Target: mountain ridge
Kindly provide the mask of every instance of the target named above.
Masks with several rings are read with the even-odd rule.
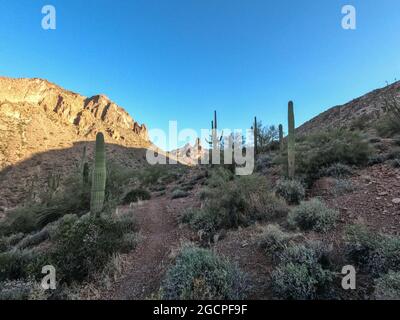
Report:
[[[14,78],[0,77],[0,169],[21,160],[25,159],[35,153],[53,149],[69,147],[75,142],[82,141],[93,141],[97,132],[104,132],[106,142],[128,147],[148,148],[153,146],[149,138],[146,125],[138,123],[129,115],[127,111],[113,102],[103,94],[87,97],[65,89],[47,80],[36,78]]]

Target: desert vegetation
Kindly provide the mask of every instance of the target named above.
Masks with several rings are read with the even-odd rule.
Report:
[[[258,298],[281,299],[400,299],[400,240],[396,228],[390,228],[398,211],[399,195],[387,189],[378,191],[385,186],[377,181],[382,173],[395,181],[399,180],[400,146],[397,127],[399,118],[396,102],[387,105],[387,115],[377,120],[373,129],[354,122],[351,127],[323,130],[304,135],[295,130],[295,110],[293,102],[289,102],[287,137],[283,125],[263,125],[256,117],[253,123],[254,145],[242,144],[243,151],[255,150],[255,171],[250,175],[236,176],[234,164],[214,164],[189,167],[181,165],[144,165],[132,168],[107,159],[103,134],[97,134],[94,160],[89,162],[85,146],[80,160],[67,176],[51,173],[37,196],[9,211],[0,224],[0,299],[68,299],[121,297],[160,299],[234,299]],[[42,268],[48,264],[57,269],[57,290],[41,289]],[[210,155],[235,136],[225,139],[218,131],[218,121],[216,111],[211,124]],[[353,265],[357,273],[357,289],[345,291],[341,286],[343,266]],[[391,222],[377,218],[381,213],[377,206],[370,210],[365,222],[361,217],[364,203],[372,199],[384,202],[385,217],[391,217]],[[146,278],[144,270],[156,270],[152,279]],[[130,279],[140,279],[145,290],[140,287],[132,289],[137,283]],[[366,174],[377,174],[378,178]]]

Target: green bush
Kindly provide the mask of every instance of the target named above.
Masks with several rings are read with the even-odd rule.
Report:
[[[184,198],[189,196],[189,193],[180,189],[177,189],[173,191],[172,194],[171,198],[173,199]]]
[[[289,204],[297,204],[304,199],[305,195],[305,190],[303,186],[299,181],[293,180],[280,180],[277,184],[275,190],[276,190],[276,194],[280,196],[286,200]]]
[[[394,272],[390,271],[389,273],[382,276],[375,281],[375,285],[374,298],[378,300],[400,300],[400,272]]]
[[[62,282],[82,281],[92,273],[99,270],[106,264],[113,253],[126,249],[126,235],[134,231],[136,227],[135,219],[128,215],[116,218],[112,218],[108,216],[98,217],[90,215],[86,215],[80,218],[71,215],[64,217],[55,233],[54,242],[55,247],[51,255],[52,262],[53,261]]]
[[[257,221],[263,221],[287,214],[287,208],[284,202],[273,195],[269,189],[265,178],[255,175],[250,176],[238,177],[233,180],[225,181],[224,184],[217,188],[207,188],[207,192],[203,193],[204,204],[202,209],[198,209],[187,211],[184,215],[183,221],[189,223],[195,230],[201,230],[208,235],[211,239],[217,230],[224,229],[236,228],[241,225],[248,225]]]
[[[369,229],[361,225],[355,225],[347,228],[345,236],[346,255],[350,261],[359,267],[361,271],[369,274],[374,277],[387,273],[389,270],[396,271],[400,271],[400,237],[370,231]]]
[[[4,252],[0,254],[0,281],[10,280],[25,279],[32,277],[39,277],[41,274],[41,268],[48,263],[44,263],[44,257],[38,253],[34,251],[30,250],[11,250],[13,251]]]
[[[212,188],[217,188],[226,184],[226,183],[234,178],[233,173],[229,170],[225,168],[222,166],[218,166],[213,168],[209,171],[207,182],[207,185]]]
[[[360,133],[350,131],[343,129],[336,129],[313,134],[306,137],[301,137],[297,139],[296,148],[296,173],[299,177],[303,177],[308,185],[320,177],[325,168],[327,168],[336,163],[340,163],[352,166],[359,166],[367,164],[367,162],[372,150],[368,142],[364,139]],[[287,154],[283,153],[276,161],[287,168]]]
[[[278,225],[266,225],[263,229],[258,241],[259,246],[268,254],[272,256],[273,259],[277,259],[284,250],[294,243],[293,240],[298,236],[295,234],[290,234],[283,231],[281,229]]]
[[[0,253],[3,252],[8,251],[25,237],[25,234],[23,233],[17,233],[8,236],[4,236],[0,238]]]
[[[27,236],[22,239],[16,246],[19,249],[24,249],[35,246],[45,241],[49,238],[49,231],[45,228],[38,232]]]
[[[140,200],[147,200],[151,199],[151,195],[147,190],[140,188],[132,190],[131,191],[127,193],[123,199],[122,204],[124,204],[124,205],[132,203],[137,202]]]
[[[400,119],[398,116],[395,120],[391,115],[385,115],[377,122],[375,127],[379,135],[383,137],[389,137],[394,136],[398,134],[400,134]]]
[[[394,168],[400,168],[400,158],[396,159],[391,160],[391,166]]]
[[[331,194],[337,197],[338,196],[340,196],[344,194],[347,194],[354,191],[355,190],[355,186],[353,185],[351,181],[344,179],[335,179],[333,187],[329,190],[330,194]]]
[[[318,199],[314,198],[309,201],[302,202],[298,207],[292,209],[289,214],[288,220],[289,225],[293,226],[297,226],[303,230],[312,230],[318,232],[326,232],[335,226],[338,217],[338,213],[336,210],[328,208],[325,204]]]
[[[277,298],[292,300],[301,300],[329,298],[334,294],[332,289],[335,274],[332,270],[332,266],[329,259],[329,248],[321,243],[316,242],[312,242],[305,245],[300,245],[288,247],[281,255],[281,261],[277,268],[271,273],[271,283],[274,294]]]
[[[30,281],[13,280],[11,281],[0,282],[0,300],[27,300],[30,296],[34,283]]]
[[[255,167],[256,171],[261,172],[262,172],[271,167],[273,163],[273,159],[271,155],[272,154],[262,154],[258,155],[256,160]]]
[[[177,258],[174,266],[168,270],[166,277],[161,286],[161,293],[162,299],[173,300],[236,300],[245,298],[246,290],[246,284],[245,277],[239,269],[224,258],[216,256],[212,251],[193,247],[185,247]]]
[[[337,178],[342,178],[347,177],[352,175],[352,169],[350,166],[340,163],[334,163],[328,167],[321,170],[321,176],[325,176]]]
[[[169,174],[167,170],[168,166],[162,165],[151,165],[141,169],[141,170],[138,175],[139,175],[139,179],[142,185],[145,186],[149,186],[161,183],[161,180],[168,180],[168,181],[164,181],[162,182],[167,182],[173,179],[172,175]],[[177,177],[175,173],[175,178]]]

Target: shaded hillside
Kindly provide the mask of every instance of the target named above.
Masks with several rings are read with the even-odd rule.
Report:
[[[93,163],[95,142],[75,142],[72,147],[60,149],[51,150],[44,152],[37,153],[30,157],[16,164],[7,166],[0,171],[0,207],[11,208],[28,200],[37,200],[36,197],[46,188],[47,180],[53,175],[61,175],[61,182],[73,173],[77,171],[82,161],[83,151],[85,145],[87,149],[87,159],[90,165]],[[108,161],[116,164],[127,169],[139,168],[147,164],[146,155],[146,149],[142,148],[129,148],[115,144],[107,144],[106,149],[107,157]]]

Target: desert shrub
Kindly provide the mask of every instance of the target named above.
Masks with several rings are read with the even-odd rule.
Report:
[[[280,180],[275,187],[276,193],[278,195],[285,199],[289,204],[296,204],[300,203],[300,201],[304,199],[305,195],[305,190],[303,186],[299,181],[295,180]]]
[[[227,169],[222,166],[218,166],[211,169],[208,175],[207,184],[208,186],[212,188],[216,188],[221,186],[225,184],[229,181],[233,179],[233,175],[231,171]]]
[[[54,249],[51,255],[51,258],[58,272],[61,281],[68,283],[72,281],[82,281],[92,273],[102,268],[107,262],[113,253],[126,249],[125,235],[135,231],[136,225],[135,221],[132,216],[125,215],[117,218],[112,218],[108,216],[98,217],[91,215],[85,215],[80,218],[71,215],[64,217],[58,228],[54,238]]]
[[[352,166],[352,165],[359,166],[367,164],[368,158],[371,153],[371,148],[369,144],[360,133],[342,129],[336,129],[313,134],[306,137],[304,136],[297,139],[296,148],[296,174],[304,178],[308,185],[320,177],[321,170],[330,166],[336,163],[340,163]],[[287,153],[282,153],[276,160],[276,162],[282,164],[287,173]]]
[[[362,131],[366,129],[369,125],[373,117],[371,114],[363,114],[351,122],[350,127],[351,130],[358,130]]]
[[[268,225],[264,227],[260,235],[258,241],[259,246],[269,255],[270,255],[275,259],[286,249],[291,245],[293,245],[293,241],[298,235],[285,232],[277,225]]]
[[[248,225],[257,221],[266,220],[287,214],[287,208],[284,202],[273,195],[269,189],[265,178],[256,175],[239,177],[225,182],[218,188],[207,188],[205,192],[201,195],[204,200],[204,204],[202,209],[197,209],[185,214],[184,220],[197,230],[201,230],[212,237],[215,231],[222,229],[236,228],[241,225]]]
[[[391,166],[394,168],[400,168],[400,158],[396,159],[391,160]]]
[[[391,150],[390,151],[387,155],[387,159],[390,160],[396,159],[400,159],[400,148],[396,147]]]
[[[303,230],[311,230],[319,232],[326,232],[335,226],[336,221],[338,217],[338,213],[336,210],[328,208],[323,202],[318,199],[314,198],[309,201],[305,201],[301,203],[298,207],[292,209],[289,213],[288,220],[289,225],[293,226],[297,226]]]
[[[138,202],[140,200],[147,200],[151,199],[151,194],[146,190],[141,188],[137,188],[132,190],[126,194],[122,201],[122,204],[126,205],[134,202]]]
[[[0,282],[0,300],[25,300],[29,299],[32,291],[36,284],[32,281],[20,280],[12,280],[8,281]]]
[[[0,254],[0,281],[22,279],[26,279],[32,277],[37,277],[41,275],[41,268],[48,263],[44,263],[44,257],[37,252],[30,250],[12,250]]]
[[[397,134],[400,133],[399,125],[395,123],[388,117],[384,117],[377,123],[376,128],[379,135],[385,137],[389,137]]]
[[[323,168],[320,172],[321,176],[325,176],[337,178],[341,178],[349,176],[353,175],[352,174],[352,169],[350,166],[340,163],[335,163],[326,168]]]
[[[171,197],[173,199],[184,198],[189,196],[189,193],[186,191],[179,189],[177,189],[173,191]]]
[[[400,300],[400,272],[394,272],[390,271],[390,272],[382,276],[375,281],[375,285],[374,298],[378,300]]]
[[[329,257],[331,249],[327,246],[318,242],[310,242],[305,245],[290,246],[284,250],[280,257],[281,261],[277,268],[271,274],[271,283],[273,291],[276,297],[282,299],[301,300],[327,298],[332,297],[333,293],[332,286],[335,274],[332,270],[333,266],[331,265]]]
[[[25,234],[23,233],[15,233],[17,234],[12,234],[8,236],[4,236],[0,238],[0,253],[3,252],[7,251],[17,244],[20,241],[25,237]]]
[[[256,171],[264,171],[272,166],[273,162],[272,156],[269,154],[259,154],[257,157],[256,161],[255,166]]]
[[[278,197],[272,192],[266,192],[264,193],[252,193],[248,195],[247,202],[246,216],[248,217],[248,221],[252,222],[255,221],[266,221],[278,218],[285,217],[288,212],[288,208],[284,200]]]
[[[42,229],[42,230],[36,233],[27,236],[22,239],[16,246],[16,248],[21,249],[23,249],[35,246],[45,241],[49,238],[49,231],[46,229]]]
[[[177,258],[174,266],[168,270],[166,277],[162,284],[161,291],[161,295],[163,299],[174,300],[234,300],[245,298],[246,285],[245,277],[239,269],[224,258],[219,257],[209,250],[192,247],[185,247]]]
[[[212,240],[214,236],[220,229],[229,228],[231,227],[230,222],[224,211],[215,209],[215,208],[206,207],[201,209],[193,208],[185,210],[181,218],[181,222],[186,223],[193,229],[201,232],[205,236],[205,240]]]
[[[373,137],[369,139],[369,142],[375,144],[379,144],[382,140],[381,138],[377,137]]]
[[[169,180],[173,181],[177,178],[177,174],[176,172],[174,177],[173,175],[168,173],[167,168],[169,166],[161,165],[151,165],[144,168],[138,173],[140,182],[144,186],[149,186],[154,185],[161,182],[162,178],[164,183],[168,182]]]
[[[360,225],[355,225],[347,228],[345,236],[346,255],[351,262],[358,266],[361,271],[368,273],[372,276],[375,277],[388,272],[389,270],[396,271],[400,271],[400,237],[380,233],[371,231],[364,226]]]
[[[373,154],[375,155],[371,155],[368,159],[368,166],[372,166],[378,164],[384,163],[387,159],[387,155],[385,154]]]
[[[344,179],[335,179],[335,183],[333,187],[329,192],[335,196],[338,196],[352,192],[356,189],[355,188],[351,181]]]

